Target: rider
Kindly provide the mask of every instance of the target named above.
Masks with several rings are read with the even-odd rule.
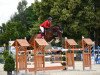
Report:
[[[49,17],[48,19],[41,24],[40,25],[40,29],[43,37],[45,34],[45,29],[47,29],[51,27],[52,25],[52,17]]]

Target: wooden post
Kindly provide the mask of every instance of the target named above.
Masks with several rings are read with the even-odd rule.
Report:
[[[75,69],[75,65],[74,58],[74,50],[72,50],[72,54],[73,58],[72,60],[73,64],[73,69]],[[73,44],[72,49],[75,49],[75,46]]]
[[[45,49],[44,51],[45,46],[43,46],[43,70],[45,70]]]
[[[85,70],[85,67],[90,67],[91,70],[91,50],[92,40],[88,38],[83,39],[82,37],[82,42],[83,54],[83,70]],[[85,51],[85,49],[86,49],[86,50]]]
[[[36,75],[37,69],[37,67],[36,58],[37,60],[36,55],[36,41],[34,39],[34,51],[33,49],[34,53],[33,52],[34,56],[34,63],[35,75]]]
[[[89,57],[90,59],[89,58],[90,62],[90,70],[91,68],[91,46],[89,46],[89,53],[90,53]]]
[[[18,45],[17,40],[15,43],[16,47],[15,45],[16,51],[16,74],[18,71]]]
[[[66,62],[66,66],[68,69],[68,66],[72,66],[74,70],[75,68],[74,55],[75,44],[76,45],[78,44],[72,39],[65,39],[65,47],[66,49],[70,49],[70,52],[67,52],[66,50],[66,59],[67,57]]]
[[[25,70],[26,73],[27,71],[27,47],[30,46],[28,42],[26,41],[28,40],[22,39],[16,39],[14,43],[11,45],[15,46],[16,50],[16,73],[20,70]],[[19,54],[19,52],[23,52],[23,54]]]
[[[44,72],[45,68],[45,50],[44,49],[47,44],[48,46],[48,43],[43,39],[34,39],[34,65],[35,75],[38,70],[43,70]]]
[[[25,46],[24,51],[25,49],[25,72],[27,72],[27,50],[26,52],[27,48]]]
[[[83,40],[84,38],[82,36],[82,44],[83,52],[82,50],[83,60],[83,71],[85,69],[84,66],[84,44]]]
[[[83,54],[83,70],[85,70],[84,66],[85,68],[84,62],[85,62],[84,58],[84,49],[82,53],[83,53],[82,56]]]

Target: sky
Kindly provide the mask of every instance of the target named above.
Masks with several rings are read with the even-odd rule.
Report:
[[[10,21],[10,17],[13,16],[14,13],[17,12],[18,1],[19,2],[22,0],[0,0],[0,25],[1,27],[2,23],[6,23],[9,19]],[[30,6],[32,2],[33,4],[34,0],[26,0],[28,3],[27,7],[28,6]]]

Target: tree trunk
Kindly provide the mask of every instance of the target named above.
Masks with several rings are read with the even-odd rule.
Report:
[[[7,75],[12,75],[12,71],[7,71]]]

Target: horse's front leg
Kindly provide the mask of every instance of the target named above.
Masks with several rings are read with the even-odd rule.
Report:
[[[62,34],[61,31],[56,32],[58,33],[58,36],[60,40],[62,38]]]

